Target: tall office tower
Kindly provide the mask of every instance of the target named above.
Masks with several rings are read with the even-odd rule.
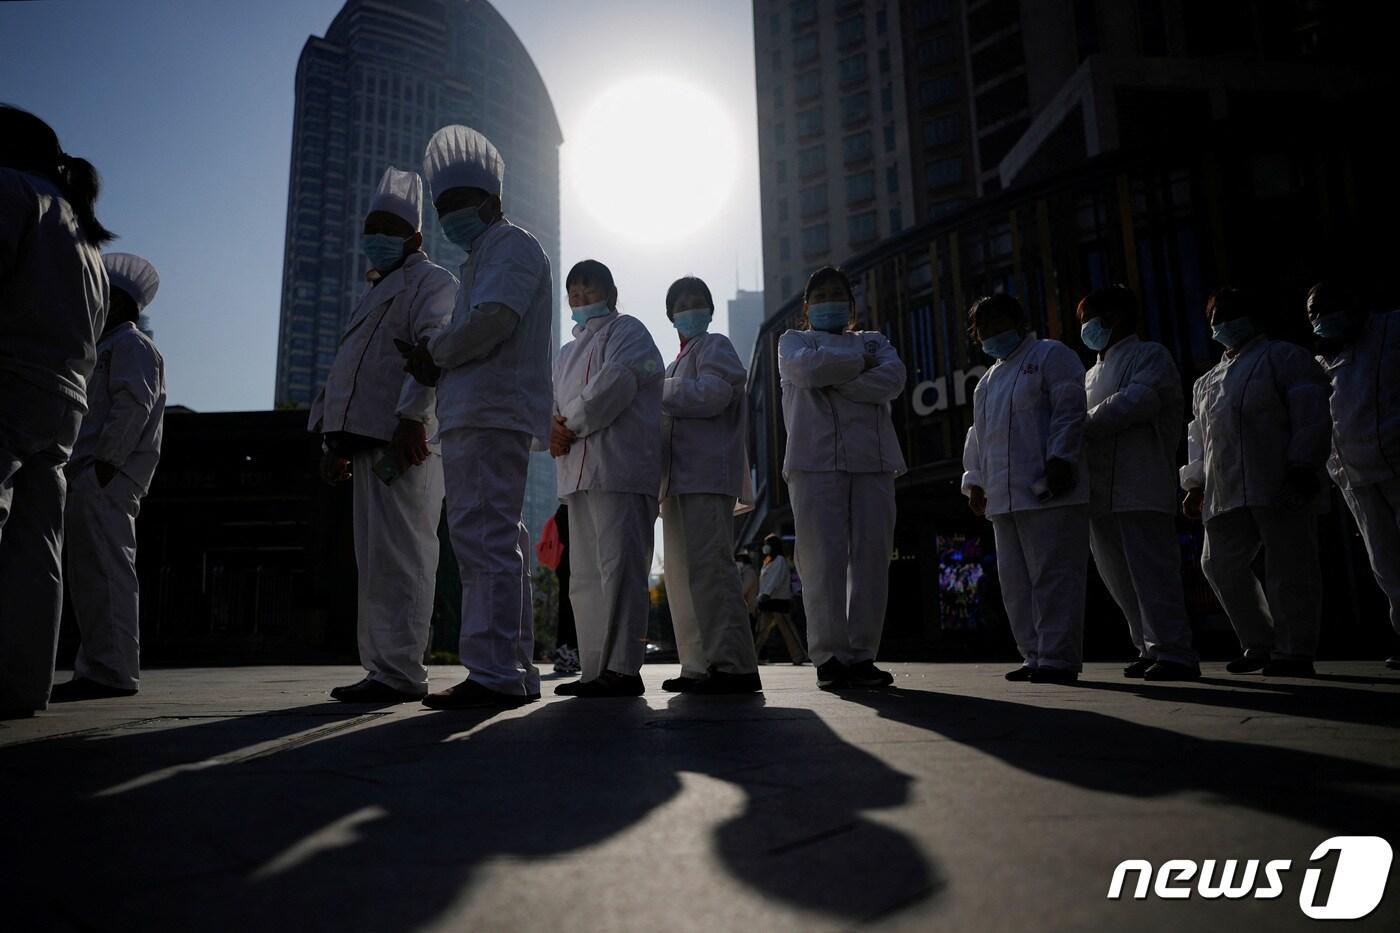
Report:
[[[378,180],[387,166],[419,171],[430,135],[443,125],[462,123],[484,132],[498,148],[506,165],[503,196],[506,215],[536,236],[549,257],[558,285],[560,232],[559,147],[563,139],[549,95],[531,58],[505,20],[487,0],[347,0],[323,38],[309,37],[297,68],[275,401],[279,407],[307,407],[328,373],[347,318],[365,284],[367,261],[360,251],[361,225]],[[533,536],[556,506],[552,463],[546,453],[532,456],[524,514]],[[455,273],[465,256],[443,236],[430,204],[425,203],[423,232],[428,256]],[[553,347],[557,351],[559,313],[555,288]]]
[[[971,162],[962,0],[753,0],[760,145],[765,298],[770,313],[803,287],[807,275],[824,264],[839,263],[908,227],[964,204],[975,192]]]
[[[764,320],[763,292],[738,289],[734,298],[728,300],[728,334],[742,362],[747,366],[753,351],[758,332]]]

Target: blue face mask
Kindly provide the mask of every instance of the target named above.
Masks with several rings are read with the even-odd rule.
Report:
[[[369,260],[372,267],[378,270],[384,270],[393,266],[403,258],[405,239],[383,234],[363,234],[361,240],[362,251]]]
[[[1015,330],[1008,330],[982,341],[981,346],[983,351],[994,358],[999,360],[1008,357],[1019,347],[1023,339],[1022,335]]]
[[[1213,327],[1212,336],[1215,341],[1232,350],[1240,348],[1255,335],[1255,328],[1250,318],[1237,318],[1222,323]]]
[[[1349,315],[1344,311],[1320,316],[1313,321],[1312,330],[1319,337],[1330,340],[1339,341],[1346,338],[1350,330],[1350,324]]]
[[[475,241],[486,229],[490,224],[480,219],[476,206],[456,210],[440,215],[439,222],[447,238],[461,249],[470,252]]]
[[[673,317],[673,322],[681,338],[688,340],[707,332],[713,316],[713,309],[693,309],[685,311],[676,312]]]
[[[849,320],[850,306],[849,302],[822,302],[808,305],[808,320],[814,330],[836,333],[844,329]]]
[[[571,308],[571,315],[576,324],[583,325],[590,319],[611,313],[611,309],[606,301],[601,301],[592,304]]]
[[[1108,345],[1112,336],[1112,329],[1104,325],[1101,318],[1096,317],[1085,322],[1081,329],[1081,339],[1088,348],[1096,352],[1104,350]]]

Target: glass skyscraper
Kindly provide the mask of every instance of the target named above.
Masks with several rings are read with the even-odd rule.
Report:
[[[297,68],[275,401],[279,407],[307,407],[328,375],[346,320],[364,287],[368,264],[359,247],[362,221],[384,168],[420,171],[427,139],[441,126],[459,122],[481,131],[498,147],[505,164],[503,199],[506,216],[535,235],[549,256],[555,280],[553,351],[558,345],[559,219],[559,147],[563,139],[550,97],[528,53],[505,20],[486,0],[348,0],[323,37],[309,37]],[[532,455],[524,515],[533,538],[556,506],[553,465],[547,453]],[[430,203],[424,203],[424,248],[432,260],[455,272],[466,257],[443,236]]]

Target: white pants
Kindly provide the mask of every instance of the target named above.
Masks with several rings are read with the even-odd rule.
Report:
[[[67,486],[63,468],[69,457],[83,417],[78,405],[0,370],[0,710],[40,710],[46,708],[52,681],[62,603],[63,520]]]
[[[407,468],[391,485],[385,485],[373,472],[373,464],[387,452],[382,448],[357,452],[353,458],[353,528],[358,577],[357,633],[360,660],[370,678],[402,692],[426,694],[429,676],[423,662],[434,608],[439,550],[438,527],[444,494],[443,459],[434,452],[423,464]]]
[[[1341,490],[1361,532],[1376,581],[1389,600],[1391,625],[1396,633],[1400,635],[1400,477],[1383,482],[1355,488]]]
[[[733,558],[733,496],[703,494],[688,494],[669,497],[661,503],[665,560],[666,589],[683,674],[694,677],[705,675],[711,665],[723,673],[753,673],[758,667],[749,620]]]
[[[797,568],[802,579],[802,591],[806,613],[809,657],[817,665],[834,658],[846,666],[877,657],[885,618],[896,511],[893,474],[794,470],[786,477],[793,509]]]
[[[649,574],[658,501],[648,495],[588,490],[566,496],[569,511],[570,599],[575,614],[582,680],[591,681],[607,670],[626,675],[638,675],[644,659],[649,607]]]
[[[513,695],[538,696],[539,672],[533,663],[534,640],[529,569],[529,535],[521,521],[531,438],[525,432],[460,427],[441,432],[450,538],[461,575],[462,596],[459,656],[471,679],[488,688]]]
[[[1172,514],[1148,511],[1125,511],[1093,516],[1090,528],[1090,547],[1096,565],[1107,588],[1125,616],[1131,637],[1140,658],[1166,661],[1195,667],[1200,657],[1193,648],[1180,569],[1180,553]]]
[[[1321,581],[1315,514],[1309,509],[1240,507],[1212,517],[1206,522],[1201,568],[1232,623],[1247,656],[1271,655],[1286,660],[1306,660],[1314,658],[1318,639],[1321,604]],[[1265,562],[1265,582],[1263,588],[1250,567],[1262,548]]]
[[[992,517],[1002,595],[1015,641],[1027,667],[1052,668],[1079,671],[1082,667],[1084,610],[1089,544],[1089,507],[1073,505],[1006,513]]]
[[[105,488],[99,485],[95,469],[87,465],[72,478],[65,510],[68,592],[82,639],[73,665],[75,676],[120,689],[139,689],[139,585],[136,570],[136,525],[142,494],[134,482],[119,471]]]

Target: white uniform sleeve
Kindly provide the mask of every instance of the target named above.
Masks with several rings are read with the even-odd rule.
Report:
[[[976,424],[969,427],[966,437],[963,454],[963,461],[964,471],[961,483],[961,490],[964,495],[969,495],[972,487],[983,487],[981,472],[981,460],[980,443]]]
[[[599,371],[583,388],[579,395],[563,404],[560,412],[568,428],[580,437],[598,432],[613,422],[631,403],[641,386],[663,379],[664,375],[660,354],[644,325],[632,318],[623,318],[613,324],[608,339],[605,359]]]
[[[408,312],[409,342],[416,343],[426,337],[430,341],[445,328],[452,316],[458,284],[456,278],[445,270],[433,270],[430,281],[424,283]],[[395,413],[401,419],[426,423],[432,418],[435,406],[435,388],[420,383],[410,375],[406,375],[402,385]]]
[[[907,376],[906,369],[896,350],[888,340],[881,336],[876,354],[877,365],[860,373],[848,381],[835,385],[833,390],[851,401],[876,404],[892,401],[903,391]]]
[[[1205,479],[1204,448],[1203,433],[1200,423],[1200,410],[1198,392],[1193,390],[1192,419],[1187,426],[1187,463],[1179,469],[1179,480],[1182,489],[1189,490],[1203,488]]]
[[[1179,399],[1179,393],[1171,391],[1179,378],[1176,368],[1167,352],[1149,349],[1139,352],[1136,367],[1123,387],[1105,398],[1088,411],[1085,432],[1088,438],[1100,438],[1116,435],[1139,423],[1152,421],[1173,397]]]
[[[160,362],[155,352],[140,339],[135,337],[113,341],[108,375],[108,390],[112,401],[109,413],[99,435],[94,454],[95,459],[120,468],[139,444],[161,391]]]
[[[471,308],[458,301],[449,324],[429,342],[429,348],[435,363],[444,368],[452,368],[487,354],[510,335],[519,319],[528,311],[539,289],[549,285],[549,264],[537,244],[521,231],[490,245],[492,255],[477,267],[471,289]],[[503,315],[495,311],[482,314],[484,306],[495,304],[510,310],[511,315]]]
[[[1284,342],[1274,342],[1270,347],[1277,383],[1284,393],[1290,424],[1290,435],[1287,453],[1287,463],[1319,470],[1325,465],[1331,450],[1330,382],[1322,368],[1312,356],[1300,348]]]
[[[846,382],[861,374],[864,364],[863,353],[853,347],[821,346],[809,346],[798,331],[788,331],[779,339],[778,360],[780,379],[799,388],[822,388]]]
[[[662,401],[662,410],[665,415],[683,418],[707,418],[716,416],[725,410],[746,382],[746,372],[730,341],[721,335],[706,337],[702,346],[697,348],[698,357],[695,376],[690,378],[672,377],[665,380]]]
[[[1046,446],[1046,459],[1058,459],[1077,464],[1081,457],[1084,426],[1087,415],[1087,401],[1084,383],[1084,367],[1075,353],[1061,343],[1052,346],[1043,359],[1043,376],[1049,397],[1050,417]]]

